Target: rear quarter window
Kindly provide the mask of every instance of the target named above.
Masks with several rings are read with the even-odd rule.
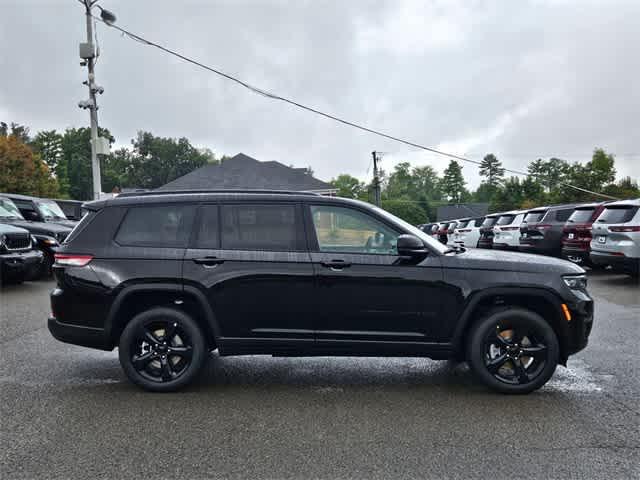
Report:
[[[614,224],[619,223],[625,223],[631,221],[640,207],[631,205],[618,205],[614,206],[606,207],[596,221],[598,223]]]
[[[161,247],[174,248],[186,247],[191,230],[195,209],[194,205],[177,204],[160,206],[154,205],[135,207],[130,207],[125,216],[116,235],[115,240],[119,245],[128,246]]]

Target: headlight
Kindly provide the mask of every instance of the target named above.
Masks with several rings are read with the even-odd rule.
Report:
[[[568,287],[573,290],[586,290],[587,286],[587,279],[586,275],[576,275],[574,276],[563,276],[563,280]]]

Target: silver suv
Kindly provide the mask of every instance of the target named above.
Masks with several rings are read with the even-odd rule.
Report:
[[[637,278],[640,271],[640,198],[609,203],[593,224],[590,259],[596,265],[609,265],[615,270],[625,272]]]

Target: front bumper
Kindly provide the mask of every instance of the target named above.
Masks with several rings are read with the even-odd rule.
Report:
[[[589,336],[592,330],[594,317],[594,304],[592,299],[586,294],[582,294],[578,300],[567,304],[572,318],[568,323],[569,328],[567,342],[567,355],[572,355],[582,350],[587,346]]]
[[[13,252],[4,254],[0,254],[0,273],[3,277],[12,278],[17,278],[30,279],[36,276],[43,259],[43,254],[38,250],[30,250],[23,252]]]

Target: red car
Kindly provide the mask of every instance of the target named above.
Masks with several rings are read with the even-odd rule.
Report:
[[[592,225],[606,206],[606,202],[582,205],[576,208],[567,221],[563,229],[562,241],[562,249],[561,253],[563,258],[580,265],[586,265],[594,269],[594,264],[590,261],[590,243],[592,239],[592,235],[591,231]]]

